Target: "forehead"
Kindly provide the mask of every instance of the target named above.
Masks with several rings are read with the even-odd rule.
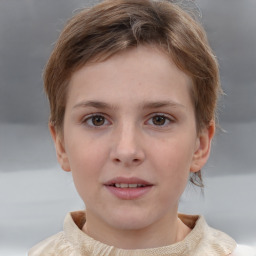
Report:
[[[115,100],[128,98],[140,100],[146,100],[150,98],[157,101],[159,97],[167,101],[170,96],[174,99],[178,97],[183,97],[189,94],[192,86],[192,81],[187,75],[178,68],[167,54],[155,47],[151,46],[140,46],[116,54],[104,61],[98,62],[92,62],[88,63],[77,71],[73,73],[69,84],[68,99],[78,101],[84,98],[97,97],[106,100],[115,101]]]

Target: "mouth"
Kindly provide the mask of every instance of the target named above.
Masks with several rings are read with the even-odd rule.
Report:
[[[106,182],[104,185],[109,186],[110,186],[118,188],[139,188],[148,186],[152,186],[153,184],[148,181],[135,177],[128,177],[130,178],[124,177],[116,177]]]
[[[125,200],[132,200],[137,199],[145,195],[150,191],[153,186],[153,184],[147,181],[141,179],[135,178],[130,178],[118,177],[111,180],[104,184],[104,185],[111,194],[120,199]]]
[[[116,183],[108,185],[113,187],[120,188],[139,188],[148,186],[150,185],[138,184],[131,184],[119,183]]]

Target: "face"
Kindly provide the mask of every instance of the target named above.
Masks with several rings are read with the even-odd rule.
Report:
[[[212,135],[208,129],[197,135],[194,109],[190,91],[192,83],[189,77],[177,68],[173,62],[162,52],[152,47],[141,46],[115,55],[104,62],[88,64],[73,74],[69,86],[66,110],[64,118],[63,137],[59,136],[53,132],[59,161],[63,169],[72,173],[77,190],[86,205],[87,219],[88,224],[92,223],[99,228],[106,227],[116,229],[141,229],[164,222],[167,216],[176,216],[179,199],[186,185],[190,171],[198,171],[206,161],[209,153],[209,146]]]

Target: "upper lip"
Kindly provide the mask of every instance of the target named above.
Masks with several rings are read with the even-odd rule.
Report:
[[[153,185],[153,184],[145,180],[135,177],[116,177],[110,180],[103,184],[109,186],[115,184],[137,184],[146,185],[150,186],[148,185]]]

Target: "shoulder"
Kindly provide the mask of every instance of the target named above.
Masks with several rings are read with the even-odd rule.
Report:
[[[185,239],[187,244],[191,245],[190,246],[189,252],[192,252],[193,254],[190,253],[189,255],[205,256],[206,255],[216,256],[221,255],[230,255],[234,251],[237,246],[235,240],[228,235],[223,232],[213,228],[208,225],[203,216],[199,216],[179,215],[179,216],[184,223],[192,229]],[[193,246],[193,252],[191,249]]]
[[[44,240],[36,245],[28,251],[28,256],[60,256],[58,255],[65,256],[80,256],[81,252],[80,250],[81,238],[82,233],[79,227],[84,223],[85,214],[82,210],[77,212],[67,213],[64,223],[64,230]]]
[[[251,246],[242,245],[238,245],[235,250],[230,256],[256,256],[256,248],[250,247]]]
[[[69,243],[65,238],[63,232],[61,232],[48,238],[39,243],[29,250],[28,255],[29,256],[55,256],[60,255],[65,256],[72,255],[72,247]]]

